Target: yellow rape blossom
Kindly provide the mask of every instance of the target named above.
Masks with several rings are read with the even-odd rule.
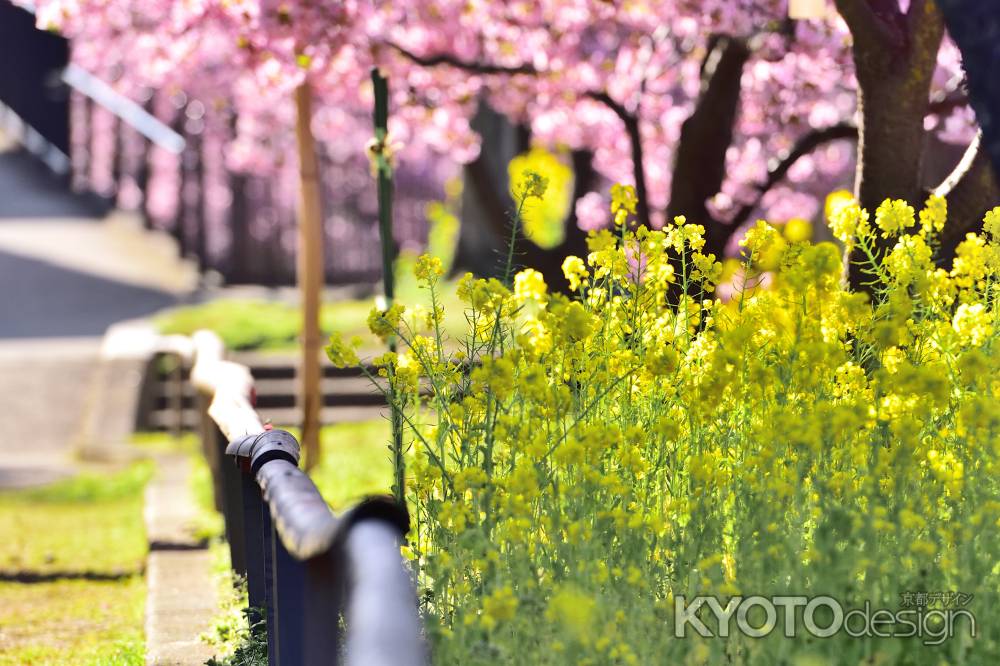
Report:
[[[568,295],[530,268],[505,281],[465,276],[455,286],[468,333],[456,338],[415,330],[414,307],[373,313],[369,322],[376,335],[398,334],[398,353],[376,357],[377,386],[398,388],[391,398],[406,417],[406,491],[413,526],[404,552],[417,578],[430,641],[443,662],[487,666],[545,645],[552,664],[665,663],[835,663],[839,655],[885,655],[886,641],[834,635],[820,643],[772,639],[736,642],[677,640],[670,630],[682,596],[747,594],[778,595],[834,590],[846,599],[896,604],[899,590],[989,590],[993,583],[1000,524],[1000,356],[997,343],[1000,207],[986,214],[983,234],[971,233],[959,244],[952,266],[940,261],[938,234],[948,226],[945,200],[931,196],[917,215],[905,202],[888,200],[869,216],[849,194],[830,199],[827,217],[838,242],[812,243],[789,222],[782,230],[760,221],[747,230],[738,267],[705,251],[704,229],[680,216],[657,231],[629,226],[587,234],[587,254],[562,260]],[[872,266],[866,291],[852,291],[843,277],[845,244]],[[630,221],[638,203],[629,187],[612,192],[613,212]],[[355,344],[335,339],[327,351],[339,365],[356,361]],[[432,295],[441,289],[436,262],[427,258],[416,269]],[[913,658],[904,641],[888,661]],[[986,664],[972,652],[962,652],[963,663]],[[984,625],[979,647],[997,642]]]
[[[886,238],[897,235],[915,224],[913,207],[901,200],[885,199],[876,211],[875,220],[876,225],[882,232],[882,236]]]

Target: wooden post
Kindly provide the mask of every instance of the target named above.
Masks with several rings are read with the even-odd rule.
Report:
[[[297,114],[296,133],[300,170],[300,191],[297,278],[301,294],[303,319],[300,400],[302,407],[302,425],[301,440],[305,453],[305,468],[310,470],[319,460],[319,433],[321,404],[319,351],[321,344],[319,322],[320,295],[323,279],[322,226],[315,145],[311,127],[311,90],[308,83],[302,83],[295,92]]]

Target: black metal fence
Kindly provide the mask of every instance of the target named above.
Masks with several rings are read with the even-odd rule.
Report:
[[[205,454],[213,471],[216,502],[223,515],[234,573],[246,578],[250,606],[265,620],[269,665],[306,666],[343,663],[352,666],[417,666],[428,661],[413,582],[399,550],[409,525],[406,509],[387,497],[367,498],[340,516],[334,515],[309,477],[299,467],[299,444],[290,433],[263,427],[252,406],[253,384],[246,367],[222,360],[222,345],[212,333],[196,335],[193,381],[200,390],[204,416],[201,435]]]

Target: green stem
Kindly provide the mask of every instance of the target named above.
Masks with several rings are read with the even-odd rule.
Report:
[[[377,183],[380,239],[381,243],[384,293],[387,310],[394,304],[394,273],[393,268],[396,252],[392,231],[392,206],[393,186],[392,169],[386,154],[388,130],[388,83],[376,67],[371,72],[373,84],[375,104],[374,108],[375,154]],[[403,456],[403,419],[400,405],[391,382],[388,389],[391,414],[392,442],[391,447],[394,471],[393,495],[399,503],[405,502],[405,462]],[[389,351],[396,352],[396,338],[389,338]]]

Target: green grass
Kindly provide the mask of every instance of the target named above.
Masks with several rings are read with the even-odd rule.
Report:
[[[146,582],[137,575],[118,581],[59,580],[50,582],[27,584],[0,582],[0,666],[29,666],[79,664],[89,666],[130,666],[144,664],[143,620]]]
[[[321,432],[322,457],[319,464],[311,473],[312,478],[328,503],[336,509],[344,509],[366,495],[389,493],[392,483],[392,467],[388,445],[390,438],[390,423],[383,418],[370,421],[332,425],[324,427]]]
[[[311,477],[325,499],[336,511],[344,510],[365,496],[390,493],[392,481],[392,467],[388,446],[390,439],[390,427],[387,419],[374,419],[369,421],[329,425],[322,428],[320,434],[321,456],[319,465],[310,472]],[[291,433],[298,439],[300,435],[297,427],[276,424],[276,426]]]
[[[248,611],[247,589],[245,580],[239,580],[234,583],[228,551],[220,541],[212,545],[213,558],[218,568],[216,574],[219,587],[220,608],[212,629],[202,638],[214,648],[214,657],[207,662],[207,666],[267,666],[266,624],[259,611],[252,614]]]
[[[95,572],[104,574],[140,571],[147,549],[143,520],[143,489],[152,472],[152,464],[143,462],[110,476],[86,474],[44,488],[0,493],[0,571],[5,573],[25,571],[38,574]]]
[[[197,507],[199,511],[192,526],[195,536],[200,539],[211,540],[221,537],[224,532],[223,518],[215,509],[211,473],[204,455],[201,443],[196,433],[187,432],[176,438],[169,433],[156,431],[133,433],[131,440],[132,444],[149,453],[162,453],[181,452],[187,454],[190,462],[190,488]]]
[[[191,464],[190,485],[198,511],[193,529],[197,538],[208,540],[214,540],[224,536],[224,521],[222,515],[215,509],[212,473],[206,460],[199,449],[198,454],[190,456]]]
[[[6,580],[0,583],[0,666],[13,665],[23,666],[70,664],[110,666],[144,664],[143,618],[145,587],[142,570],[147,548],[143,522],[143,490],[152,470],[150,463],[139,463],[111,475],[87,474],[43,488],[0,493],[0,571]]]
[[[280,349],[292,347],[296,344],[301,328],[300,316],[297,308],[284,303],[250,299],[221,299],[198,305],[176,308],[156,317],[156,323],[162,333],[169,334],[189,335],[200,329],[208,329],[217,333],[223,340],[228,348],[236,350],[259,349]],[[340,320],[340,326],[353,333],[361,331],[371,303],[364,304],[359,301],[346,301],[340,303],[327,305],[323,308],[321,319],[324,331],[328,333],[333,330],[330,323]]]
[[[390,429],[388,419],[379,419],[355,423],[346,423],[324,426],[320,434],[322,453],[320,463],[311,473],[312,478],[328,503],[336,510],[343,510],[365,496],[390,493],[392,479],[392,469],[389,451]],[[166,433],[138,433],[133,438],[134,444],[150,451],[182,450],[190,453],[192,465],[191,486],[197,504],[201,510],[197,530],[198,535],[209,539],[222,536],[224,531],[222,517],[215,511],[211,473],[195,434],[185,434],[179,442]],[[287,430],[298,438],[300,433],[295,426],[275,425]]]
[[[220,336],[230,350],[281,350],[293,348],[297,345],[301,328],[301,315],[299,309],[287,303],[254,299],[222,298],[202,304],[171,309],[157,316],[154,323],[163,334],[190,335],[200,329],[212,330]],[[368,331],[367,318],[375,303],[374,298],[327,302],[321,307],[320,323],[325,338],[335,331],[349,338],[356,335],[362,337],[364,350],[382,348],[382,343]],[[466,329],[462,306],[455,295],[454,283],[442,284],[441,298],[445,308],[445,329],[457,335]],[[429,301],[426,291],[417,289],[415,285],[408,283],[401,285],[397,299],[409,307],[417,305],[429,310]]]
[[[159,431],[141,431],[134,433],[131,437],[131,444],[139,448],[146,453],[162,453],[181,452],[192,454],[201,453],[201,443],[196,433],[190,432],[183,433],[178,439],[168,433]]]

